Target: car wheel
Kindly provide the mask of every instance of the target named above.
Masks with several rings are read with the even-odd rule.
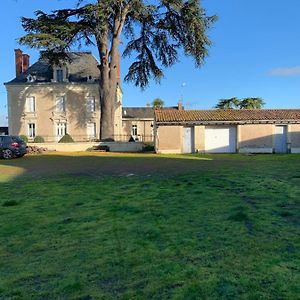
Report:
[[[13,152],[9,149],[5,149],[2,151],[2,155],[4,159],[9,160],[13,158]]]

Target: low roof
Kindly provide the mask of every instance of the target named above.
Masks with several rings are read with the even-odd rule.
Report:
[[[155,121],[159,124],[207,124],[230,123],[274,123],[281,122],[300,123],[300,109],[216,109],[212,110],[155,110]]]
[[[122,110],[122,117],[125,119],[154,119],[154,113],[155,109],[151,107],[123,107]],[[162,110],[177,110],[178,108],[178,106],[173,106],[175,107],[164,107],[160,109]]]
[[[153,119],[154,117],[154,109],[151,107],[123,107],[122,110],[122,116],[123,118],[132,119]]]
[[[98,62],[91,52],[69,52],[68,55],[71,61],[72,62],[66,62],[66,66],[68,70],[68,76],[69,82],[86,82],[88,77],[91,76],[96,79],[99,79],[99,75]],[[48,59],[44,58],[40,58],[37,62],[30,66],[27,71],[22,73],[18,76],[6,84],[23,83],[27,82],[27,76],[30,75],[36,76],[35,82],[50,82],[53,78],[53,69]]]

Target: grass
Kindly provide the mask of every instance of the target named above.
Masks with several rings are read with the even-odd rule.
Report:
[[[300,289],[300,202],[300,155],[263,155],[259,156],[223,155],[200,156],[110,155],[71,155],[56,155],[32,156],[10,161],[0,161],[1,196],[0,205],[0,299],[214,299],[299,299]]]

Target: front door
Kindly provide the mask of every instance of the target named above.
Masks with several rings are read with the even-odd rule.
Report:
[[[192,127],[183,127],[183,145],[182,149],[183,153],[193,153],[194,151],[194,131]]]
[[[287,126],[285,125],[279,125],[275,126],[275,153],[287,153]]]
[[[57,123],[56,126],[56,138],[58,142],[65,134],[66,136],[67,130],[66,123]]]

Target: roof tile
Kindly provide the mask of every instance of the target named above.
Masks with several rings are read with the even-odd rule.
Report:
[[[300,122],[300,109],[231,109],[215,109],[213,110],[155,110],[155,119],[157,123],[191,123],[228,122],[237,123],[241,122],[278,121],[296,121]]]

